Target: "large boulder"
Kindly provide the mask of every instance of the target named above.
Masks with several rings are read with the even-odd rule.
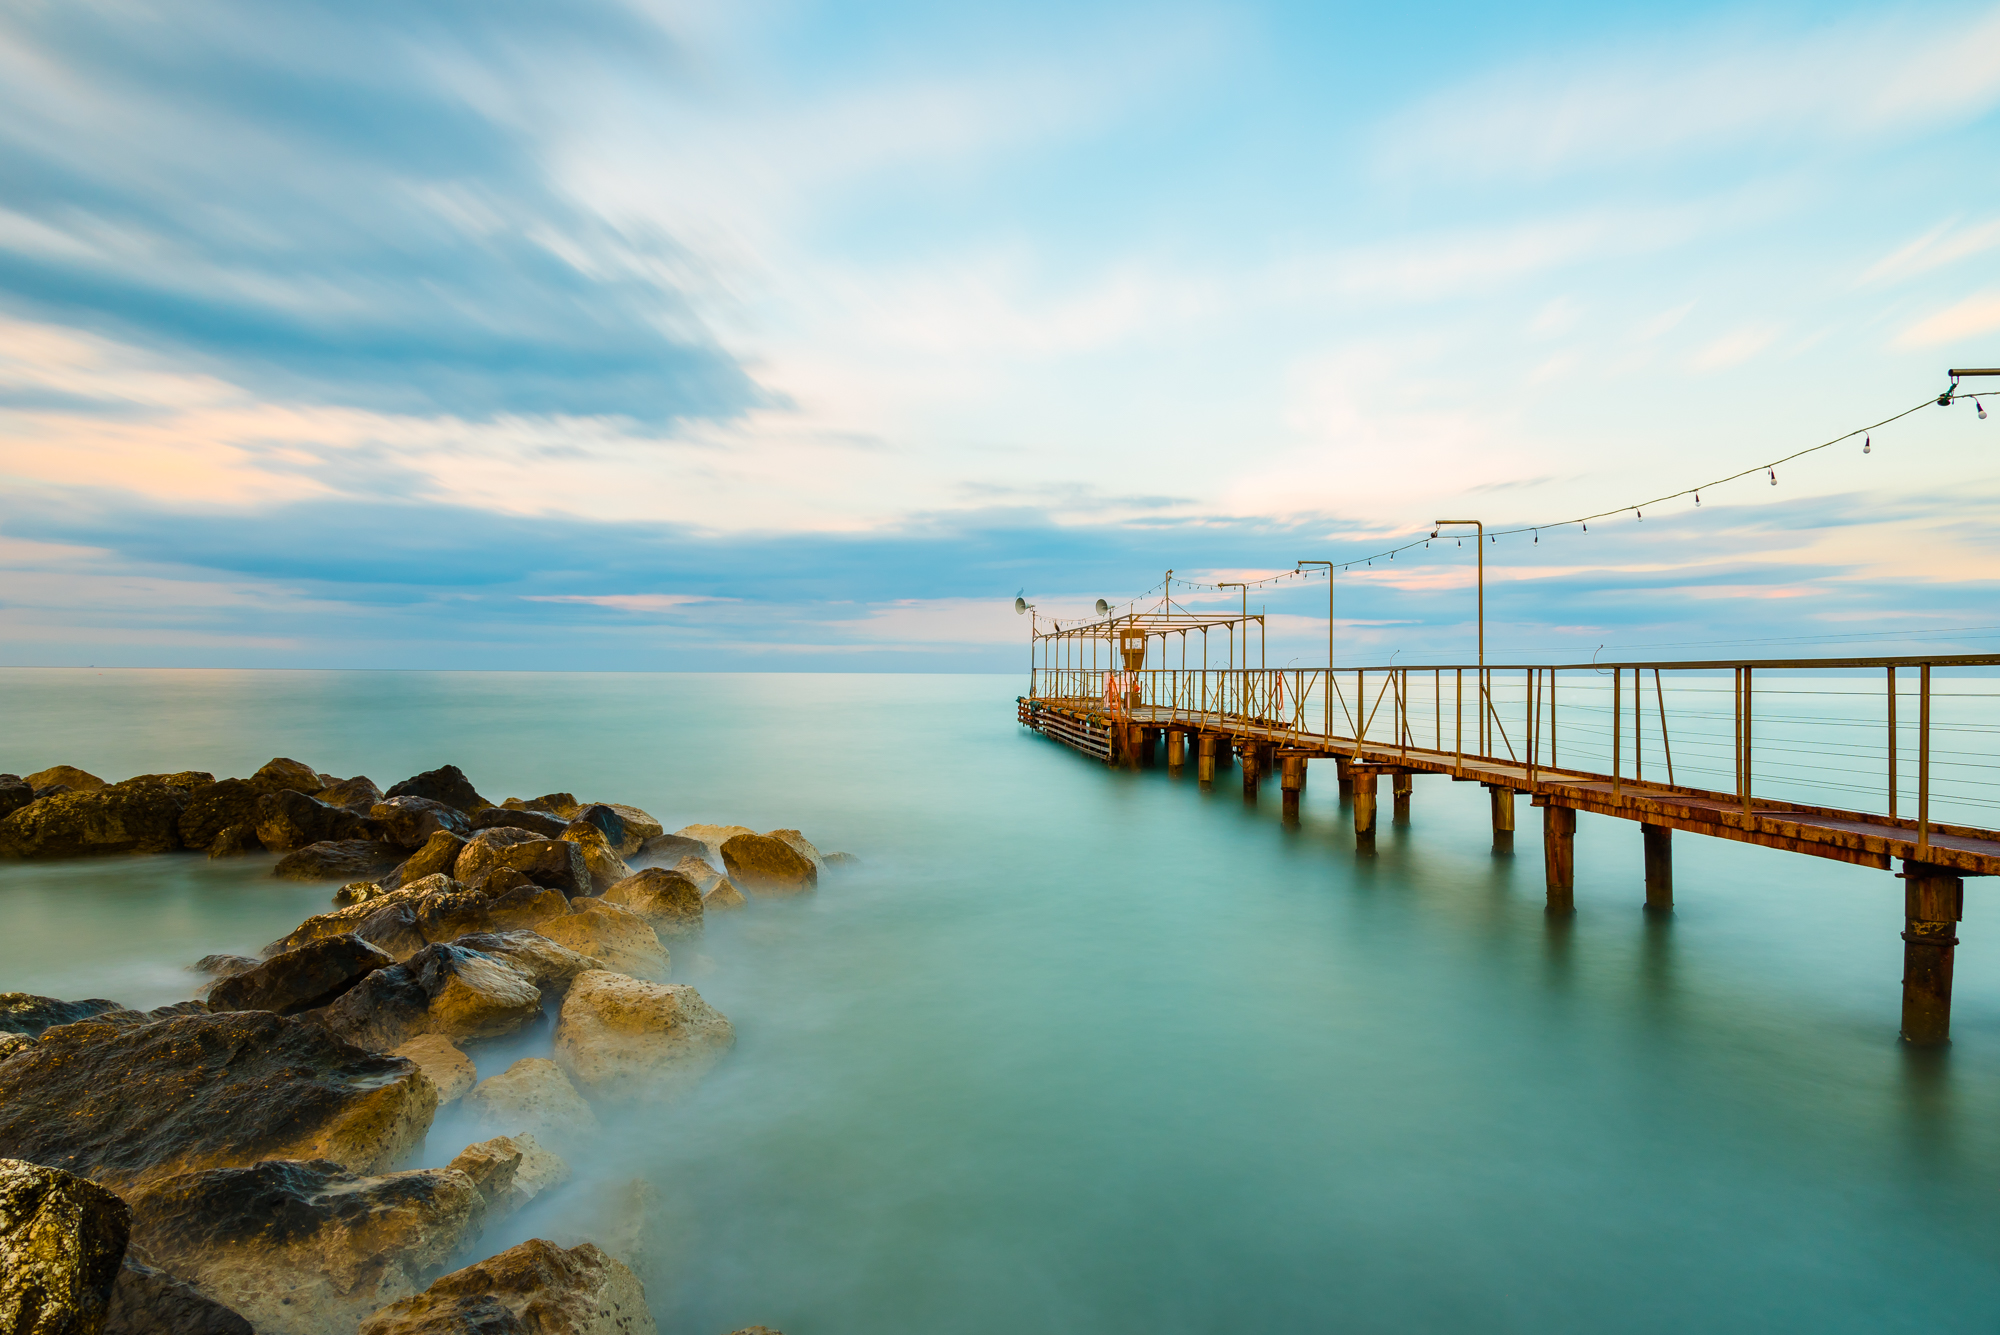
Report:
[[[439,1034],[423,1034],[396,1047],[391,1055],[403,1057],[415,1063],[437,1090],[440,1106],[455,1102],[477,1083],[476,1069],[470,1059],[450,1040]]]
[[[212,859],[244,855],[251,851],[261,849],[261,845],[257,838],[254,824],[236,824],[223,827],[209,847],[208,856]]]
[[[261,962],[258,958],[229,954],[211,954],[203,957],[190,967],[192,971],[216,978],[226,978],[255,967]]]
[[[568,824],[572,826],[583,824],[594,826],[604,837],[607,844],[617,851],[625,851],[622,847],[627,837],[622,818],[610,805],[599,803],[580,806]]]
[[[573,981],[561,1009],[555,1035],[554,1057],[578,1088],[590,1097],[620,1099],[674,1095],[691,1088],[733,1044],[733,1029],[728,1019],[708,1005],[692,986],[654,984],[607,970],[583,974]]]
[[[433,875],[453,873],[458,860],[467,845],[466,840],[457,833],[443,828],[431,833],[413,853],[383,878],[384,888],[397,888]]]
[[[827,863],[818,849],[796,829],[778,829],[766,832],[767,836],[785,844],[813,864],[816,872],[823,873],[826,869]]]
[[[356,928],[356,934],[380,947],[398,960],[406,960],[430,944],[454,941],[468,934],[536,929],[545,922],[569,914],[569,901],[558,891],[528,883],[495,897],[465,892],[429,895],[390,902]]]
[[[310,1016],[342,1040],[372,1051],[386,1052],[422,1034],[439,1034],[456,1042],[508,1035],[534,1022],[540,1015],[541,995],[530,974],[510,962],[453,945],[439,944],[426,947],[401,964],[375,971],[327,1007]]]
[[[309,1020],[254,1011],[197,1015],[123,1028],[91,1020],[48,1029],[36,1043],[0,1064],[0,1154],[66,1168],[118,1189],[182,1172],[283,1157],[332,1159],[358,1172],[380,1172],[422,1142],[436,1109],[436,1092],[411,1062],[358,1050]]]
[[[331,1161],[273,1160],[247,1166],[201,1170],[159,1179],[129,1194],[133,1211],[132,1252],[139,1260],[188,1278],[250,1320],[263,1335],[349,1335],[358,1321],[388,1302],[410,1295],[484,1226],[485,1200],[465,1173],[449,1169],[429,1169],[370,1176],[358,1175]]]
[[[734,835],[722,843],[721,854],[724,867],[730,877],[742,890],[759,897],[793,895],[811,891],[817,887],[818,872],[813,863],[787,843],[769,836],[751,833]]]
[[[405,848],[419,848],[437,832],[448,832],[463,840],[473,832],[468,817],[455,807],[424,797],[405,795],[385,799],[370,809],[369,816],[379,824],[384,838]]]
[[[10,774],[0,774],[0,819],[29,804],[35,800],[33,788],[18,775]]]
[[[536,931],[518,929],[465,935],[456,939],[455,945],[510,962],[528,973],[545,996],[560,996],[574,977],[600,967],[596,960],[562,945]]]
[[[0,1032],[9,1032],[35,1039],[50,1028],[77,1022],[124,1009],[118,1002],[102,999],[67,1001],[31,994],[14,992],[0,994]]]
[[[397,865],[403,851],[395,846],[363,839],[335,839],[311,843],[288,854],[273,867],[271,875],[281,879],[356,882],[376,877]]]
[[[239,1314],[189,1282],[127,1256],[115,1286],[102,1335],[256,1335],[253,1327]]]
[[[532,881],[572,897],[590,893],[590,874],[582,845],[566,839],[547,839],[505,827],[482,831],[471,840],[455,865],[453,876],[467,886],[478,887],[489,873],[504,867],[518,871]]]
[[[325,1006],[356,985],[370,972],[396,963],[390,955],[357,936],[345,934],[309,944],[277,956],[218,982],[207,994],[208,1008],[215,1012],[262,1010],[288,1015]]]
[[[132,1212],[117,1194],[67,1171],[0,1157],[0,1330],[10,1335],[92,1335],[100,1332],[127,1245]]]
[[[327,787],[318,772],[301,762],[286,758],[274,758],[255,773],[249,781],[267,792],[289,791],[310,795]]]
[[[421,773],[394,785],[386,793],[387,798],[410,796],[430,799],[452,807],[468,815],[492,804],[478,794],[462,771],[454,765],[448,765]]]
[[[79,768],[66,765],[57,765],[25,776],[25,781],[31,788],[37,790],[61,785],[75,791],[86,791],[107,787],[107,781]]]
[[[527,831],[544,838],[559,838],[569,822],[558,816],[537,810],[502,807],[485,807],[470,820],[474,831],[498,828],[513,828]]]
[[[710,856],[709,848],[703,841],[676,834],[662,834],[645,840],[636,854],[630,856],[634,863],[673,866],[687,858],[706,861]]]
[[[258,840],[268,849],[282,852],[324,841],[370,838],[373,832],[365,820],[345,808],[328,805],[302,792],[290,789],[263,793],[257,804],[256,829]]]
[[[621,855],[629,857],[635,854],[646,841],[661,836],[665,829],[658,820],[642,809],[627,804],[615,803],[603,803],[619,817],[624,827],[625,843],[618,848]]]
[[[35,859],[121,853],[155,853],[169,851],[181,847],[178,823],[187,800],[186,791],[164,783],[138,781],[46,796],[0,819],[0,856]]]
[[[248,780],[228,778],[193,789],[178,819],[178,829],[183,845],[193,849],[211,849],[225,829],[243,826],[254,828],[258,819],[258,803],[270,790]]]
[[[368,814],[374,806],[384,800],[384,794],[367,776],[357,776],[333,784],[313,794],[315,799],[327,805],[341,807],[362,816]]]
[[[448,1166],[469,1175],[487,1201],[490,1220],[515,1212],[540,1195],[569,1179],[569,1166],[559,1157],[541,1146],[534,1136],[525,1132],[500,1136],[467,1146]]]
[[[529,810],[542,812],[559,817],[567,822],[581,806],[574,795],[566,792],[557,792],[530,799],[508,799],[500,805],[511,810]]]
[[[700,855],[682,857],[668,868],[686,877],[704,894],[713,889],[716,883],[724,879],[721,873]]]
[[[464,1108],[481,1127],[509,1134],[533,1133],[559,1144],[575,1143],[579,1137],[594,1138],[600,1127],[595,1114],[560,1067],[548,1058],[521,1058],[505,1071],[479,1082],[466,1097]]]
[[[552,918],[535,925],[534,931],[597,962],[600,968],[662,981],[667,977],[671,958],[648,921],[624,906],[593,898],[572,900],[573,911],[565,916]]]
[[[662,939],[698,935],[703,925],[702,891],[688,876],[676,870],[649,867],[608,886],[600,895],[606,902],[625,906],[647,921]]]
[[[421,897],[432,890],[428,886],[411,886],[381,893],[308,919],[286,936],[266,946],[261,953],[265,959],[320,939],[355,931],[388,904]]]
[[[588,874],[588,885],[576,893],[589,894],[596,888],[606,887],[632,874],[632,870],[617,854],[598,826],[578,820],[565,828],[562,839],[573,844],[581,851]]]
[[[588,1242],[567,1250],[539,1237],[436,1280],[424,1293],[392,1304],[362,1322],[358,1335],[440,1335],[444,1332],[478,1332],[495,1335],[656,1335],[657,1328],[645,1301],[643,1286],[629,1268]]]
[[[722,844],[735,835],[756,833],[748,827],[737,825],[692,824],[676,832],[677,837],[698,842],[703,845],[702,855],[711,861],[719,864],[721,860],[720,851]]]

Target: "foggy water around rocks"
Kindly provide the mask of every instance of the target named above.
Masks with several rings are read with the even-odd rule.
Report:
[[[809,897],[713,916],[701,943],[673,945],[675,972],[734,1021],[737,1047],[690,1098],[610,1116],[594,1143],[552,1144],[581,1174],[560,1196],[490,1230],[479,1255],[541,1232],[580,1239],[635,1174],[654,1185],[647,1290],[664,1331],[712,1335],[760,1322],[795,1335],[1055,1331],[1988,1331],[2000,1306],[2000,918],[1987,882],[1968,882],[1951,1050],[1917,1055],[1897,1046],[1902,886],[1888,874],[1684,835],[1675,839],[1677,912],[1645,915],[1638,829],[1585,814],[1577,823],[1575,919],[1544,916],[1538,817],[1522,802],[1515,855],[1493,855],[1482,789],[1421,777],[1409,826],[1384,825],[1376,857],[1358,860],[1330,768],[1312,770],[1299,828],[1281,826],[1275,782],[1248,808],[1233,769],[1209,793],[1162,770],[1114,774],[1015,726],[1019,676],[616,675],[0,670],[0,770],[72,763],[111,779],[188,767],[244,776],[276,754],[383,784],[453,762],[492,800],[559,790],[646,807],[671,830],[696,821],[791,827],[865,861]],[[329,902],[330,889],[268,880],[269,856],[223,861],[179,855],[0,866],[0,988],[152,1006],[192,995],[199,955],[256,950]],[[469,1138],[447,1114],[434,1129],[424,1162],[444,1162]],[[546,1040],[546,1032],[475,1054],[487,1075]]]

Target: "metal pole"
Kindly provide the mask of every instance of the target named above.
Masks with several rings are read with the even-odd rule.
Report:
[[[1887,753],[1887,793],[1888,799],[1887,814],[1893,819],[1897,814],[1897,719],[1896,670],[1893,665],[1886,668],[1887,678],[1887,722],[1888,730]]]
[[[1622,668],[1614,670],[1614,678],[1612,772],[1612,793],[1615,798],[1621,793],[1620,752],[1622,737]]]
[[[1920,664],[1919,796],[1917,857],[1921,860],[1929,850],[1928,820],[1931,693],[1930,686],[1931,664]]]

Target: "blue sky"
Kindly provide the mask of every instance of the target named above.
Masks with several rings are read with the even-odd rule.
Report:
[[[1999,8],[1172,6],[293,4],[124,2],[9,7],[0,31],[0,663],[660,669],[1011,669],[1025,661],[1016,590],[1056,617],[1140,593],[1168,568],[1210,582],[1378,550],[1449,512],[1534,524],[1644,499],[1839,435],[1937,394],[1947,365],[2000,365]],[[1960,403],[1754,479],[1630,518],[1489,546],[1489,641],[1500,653],[1585,657],[1600,644],[1660,654],[1996,645],[1993,422]],[[1339,636],[1358,660],[1469,652],[1470,551],[1443,545],[1341,575]],[[1324,584],[1272,588],[1274,662],[1323,653]]]

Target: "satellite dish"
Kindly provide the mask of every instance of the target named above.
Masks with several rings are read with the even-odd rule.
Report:
[[[1017,597],[1014,602],[1014,609],[1017,614],[1025,614],[1029,606],[1024,597]]]
[[[1107,601],[1100,597],[1096,602],[1095,609],[1098,615],[1103,616],[1108,615],[1111,609]]]

